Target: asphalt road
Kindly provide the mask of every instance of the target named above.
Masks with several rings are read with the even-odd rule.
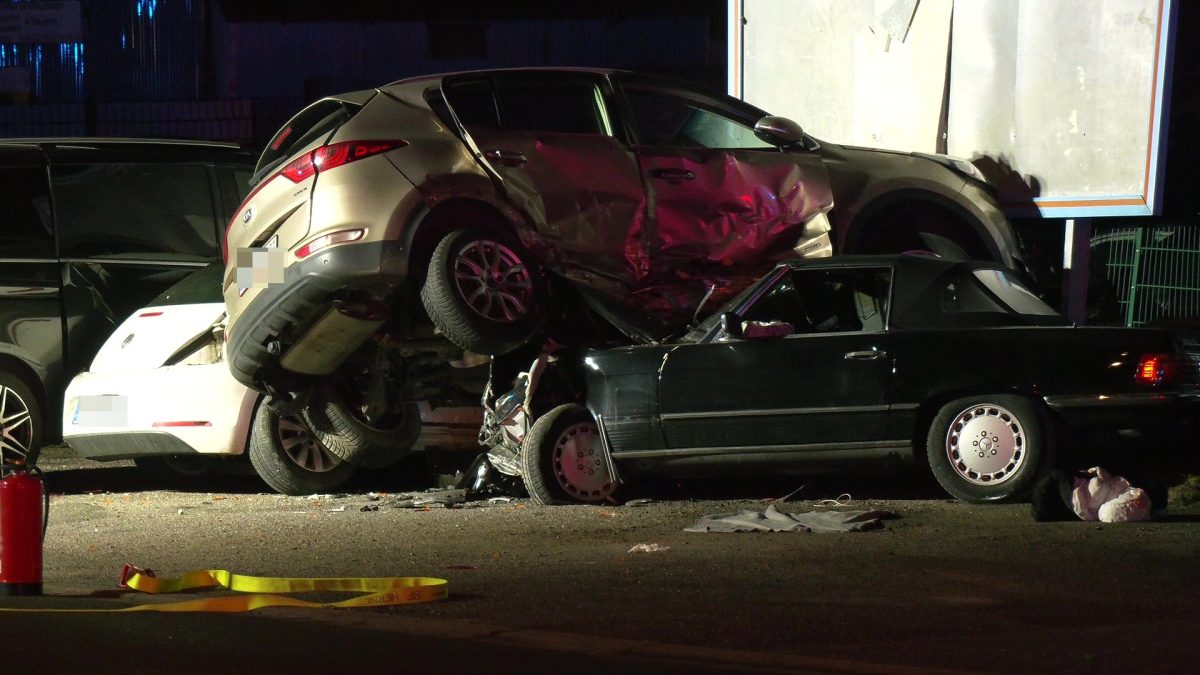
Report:
[[[333,669],[423,673],[996,672],[1191,672],[1199,655],[1200,613],[1196,608],[1200,578],[1200,510],[1174,508],[1158,521],[1137,524],[1035,523],[1026,505],[972,506],[944,499],[936,490],[888,476],[865,480],[785,480],[727,485],[709,483],[649,486],[647,505],[538,508],[523,500],[424,510],[396,507],[398,492],[423,486],[403,472],[364,474],[346,494],[305,497],[276,496],[252,478],[220,478],[187,488],[164,489],[128,464],[100,465],[51,450],[42,461],[53,498],[44,550],[44,597],[0,599],[0,606],[35,611],[0,613],[3,672],[329,672]],[[125,562],[155,569],[162,577],[210,567],[263,576],[432,576],[449,580],[450,598],[436,603],[364,609],[266,608],[248,614],[58,613],[51,609],[110,609],[215,595],[211,592],[153,596],[116,588],[115,580]],[[763,501],[799,489],[780,510],[881,509],[897,514],[881,530],[841,534],[786,533],[724,534],[682,532],[700,516],[766,507]],[[627,552],[643,542],[667,548],[650,554]],[[345,596],[319,592],[304,597],[329,602]],[[840,507],[821,503],[849,491]]]

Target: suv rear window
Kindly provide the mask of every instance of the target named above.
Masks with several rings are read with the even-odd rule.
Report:
[[[333,131],[350,119],[361,108],[341,101],[327,99],[316,102],[299,113],[279,130],[264,149],[260,157],[250,184],[255,184],[260,181],[272,170],[299,149],[305,147],[316,139]]]

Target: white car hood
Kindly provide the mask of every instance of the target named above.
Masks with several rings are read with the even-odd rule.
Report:
[[[162,366],[167,359],[188,343],[211,330],[225,315],[224,303],[209,303],[161,306],[141,308],[123,322],[101,348],[93,360],[90,371],[96,373],[123,371],[149,370]]]

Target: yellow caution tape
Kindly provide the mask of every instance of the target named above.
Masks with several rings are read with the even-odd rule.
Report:
[[[448,598],[448,580],[426,577],[340,578],[303,578],[259,577],[235,574],[225,570],[195,570],[173,578],[158,578],[152,571],[126,565],[119,580],[122,586],[152,594],[173,593],[195,589],[219,587],[246,594],[175,602],[147,604],[117,609],[70,609],[0,608],[1,611],[88,612],[116,611],[121,612],[151,611],[162,612],[244,612],[272,606],[327,608],[373,607],[430,602]],[[312,591],[358,592],[363,594],[345,600],[334,602],[314,602],[276,594]]]

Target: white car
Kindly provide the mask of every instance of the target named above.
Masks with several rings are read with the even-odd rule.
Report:
[[[200,468],[197,459],[247,454],[256,472],[270,487],[283,494],[299,495],[330,491],[348,481],[355,468],[327,451],[298,419],[278,416],[266,403],[266,397],[234,380],[224,360],[225,307],[219,295],[220,265],[193,274],[123,322],[97,353],[89,370],[74,377],[66,390],[63,409],[63,438],[79,456],[99,460],[132,459],[142,468],[180,472]],[[420,429],[419,415],[412,426],[411,447]]]

